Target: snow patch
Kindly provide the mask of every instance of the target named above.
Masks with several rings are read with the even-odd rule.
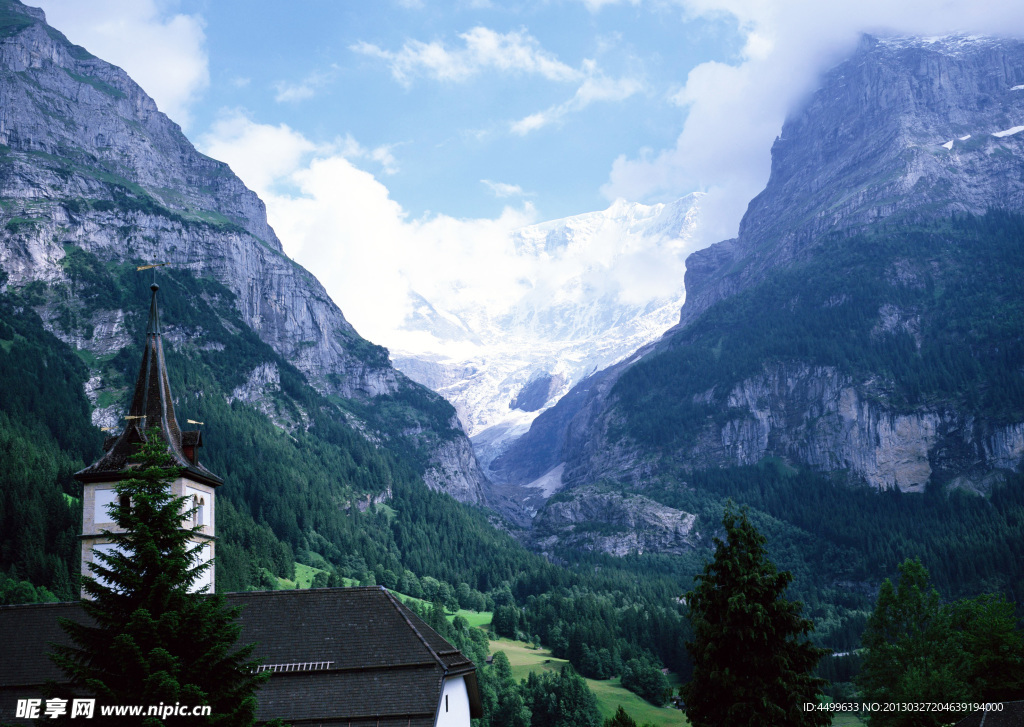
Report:
[[[1009,136],[1014,135],[1024,130],[1024,125],[1016,126],[1009,129],[993,133],[992,136],[995,137],[1005,137]]]
[[[549,498],[561,489],[562,485],[562,475],[565,467],[565,463],[561,463],[544,474],[535,480],[525,485],[523,487],[540,489],[544,495],[545,499]]]

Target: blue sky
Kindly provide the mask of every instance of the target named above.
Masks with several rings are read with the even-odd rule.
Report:
[[[267,203],[268,217],[289,254],[315,273],[362,334],[392,346],[417,292],[441,307],[454,296],[477,295],[481,306],[514,307],[518,290],[538,277],[547,260],[523,258],[511,242],[513,231],[524,225],[608,207],[615,199],[651,204],[701,191],[698,233],[687,248],[654,245],[651,267],[679,271],[690,250],[735,235],[743,210],[769,179],[771,145],[787,115],[815,86],[820,74],[849,54],[863,32],[934,35],[955,32],[1024,34],[1024,3],[987,0],[456,0],[310,0],[287,3],[257,0],[35,0],[68,38],[127,71],[203,152],[225,161]]]
[[[470,7],[470,3],[427,4],[314,2],[305,4],[267,3],[254,13],[252,4],[232,1],[182,4],[179,10],[203,15],[210,68],[210,86],[194,109],[193,129],[206,129],[227,109],[241,109],[264,124],[286,124],[319,144],[349,135],[364,148],[389,150],[388,165],[364,159],[364,168],[385,178],[392,195],[413,217],[432,212],[475,217],[497,215],[507,200],[522,193],[545,219],[600,209],[609,202],[600,191],[617,156],[634,156],[640,149],[669,147],[677,136],[683,112],[670,98],[693,67],[706,60],[735,60],[743,42],[732,18],[682,20],[683,9],[668,6],[654,12],[627,4],[608,6],[595,13],[579,2],[541,3],[514,8]],[[516,124],[532,117],[540,128],[526,130]],[[591,88],[589,98],[576,95]]]

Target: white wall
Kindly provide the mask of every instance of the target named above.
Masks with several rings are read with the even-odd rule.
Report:
[[[98,524],[101,523],[114,523],[113,519],[108,510],[108,506],[117,502],[118,497],[116,491],[112,488],[107,489],[95,489],[94,514],[93,522]]]
[[[213,567],[206,570],[190,587],[190,592],[197,592],[209,586],[209,592],[212,592]],[[212,559],[212,546],[207,543],[201,547],[200,563],[205,563]],[[193,547],[194,543],[190,542],[188,547]]]
[[[439,706],[438,713],[435,723],[436,727],[470,727],[470,708],[468,691],[464,677],[459,676],[446,679],[443,686],[443,691]]]

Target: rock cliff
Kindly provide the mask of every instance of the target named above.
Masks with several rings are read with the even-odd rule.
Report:
[[[57,293],[38,303],[37,310],[58,337],[96,356],[110,355],[131,342],[124,324],[126,310],[97,307],[76,296],[66,261],[69,249],[83,249],[106,263],[160,262],[218,282],[234,293],[234,304],[246,324],[323,394],[365,401],[419,387],[389,365],[387,351],[361,338],[313,275],[289,259],[266,219],[265,204],[222,163],[198,153],[181,131],[122,70],[95,57],[46,24],[43,12],[12,0],[0,3],[0,265],[13,289],[41,283]],[[443,490],[452,476],[459,498],[479,502],[481,475],[459,428],[464,447],[453,445],[432,452],[427,481]],[[259,403],[262,389],[273,384],[274,372],[259,369],[232,398]],[[196,346],[218,346],[218,342],[194,330]],[[96,418],[104,422],[113,415],[109,410]],[[67,324],[69,308],[78,324]]]
[[[920,492],[932,481],[985,493],[1004,470],[1017,470],[1024,462],[1021,412],[978,402],[999,386],[1018,387],[1024,370],[974,386],[967,372],[943,373],[951,384],[907,383],[908,371],[939,369],[949,350],[968,348],[978,362],[995,357],[1021,337],[1020,320],[1003,306],[1015,295],[997,281],[1018,275],[1016,259],[989,255],[960,238],[968,227],[950,221],[996,209],[1019,215],[1024,209],[1024,42],[959,36],[939,39],[865,38],[853,56],[824,75],[819,89],[790,115],[772,149],[772,173],[766,189],[751,202],[737,236],[690,255],[687,260],[686,301],[677,326],[626,361],[594,375],[536,420],[531,431],[492,465],[511,489],[524,486],[540,473],[559,467],[561,499],[603,480],[640,490],[668,472],[750,465],[771,457],[880,488]],[[763,319],[783,331],[812,330],[815,316],[853,327],[776,347],[765,332],[761,363],[748,367],[720,351],[744,351],[736,336],[769,308]],[[855,331],[878,357],[844,354],[850,365],[823,365]],[[676,413],[660,431],[643,433],[644,405],[653,420],[666,406]],[[535,516],[538,528],[566,507],[554,501]],[[701,366],[715,370],[715,376],[690,375]],[[1005,321],[997,334],[984,320]],[[997,280],[990,290],[975,281]],[[714,381],[701,389],[691,381]]]

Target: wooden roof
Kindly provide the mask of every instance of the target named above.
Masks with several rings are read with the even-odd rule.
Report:
[[[424,727],[434,724],[445,678],[463,676],[467,682],[472,716],[480,717],[481,709],[475,665],[382,587],[314,589],[226,594],[229,605],[242,607],[240,643],[258,643],[255,656],[274,672],[258,693],[258,720],[278,718],[292,724],[397,725]],[[78,602],[0,607],[0,642],[6,649],[0,664],[0,723],[13,720],[17,699],[38,695],[39,687],[48,679],[60,681],[61,675],[48,659],[49,643],[68,643],[57,622],[58,617],[85,619]]]

